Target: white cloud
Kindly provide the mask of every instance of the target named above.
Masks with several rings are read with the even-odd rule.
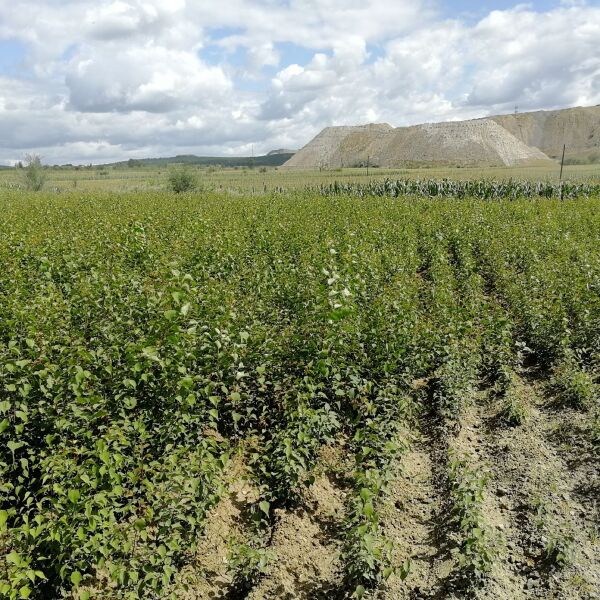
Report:
[[[478,59],[477,79],[473,81],[468,100],[470,104],[478,106],[496,106],[504,108],[516,103],[528,108],[562,105],[595,103],[600,100],[600,87],[597,82],[600,75],[600,8],[578,7],[557,10],[542,14],[523,8],[506,11],[494,11],[473,29],[470,53]]]
[[[258,72],[265,67],[271,66],[275,67],[279,65],[280,61],[280,55],[270,41],[265,43],[259,43],[248,48],[246,58],[246,65],[251,73]]]
[[[175,17],[182,12],[185,7],[185,1],[179,0],[144,2],[137,0],[117,0],[108,4],[102,4],[92,7],[87,11],[85,21],[86,28],[92,37],[103,40],[123,39],[138,35],[147,35],[156,36],[167,27],[176,25]]]
[[[600,103],[600,8],[584,2],[563,0],[552,10],[536,11],[529,5],[494,11],[475,23],[441,17],[439,0],[230,0],[225,4],[195,0],[19,0],[17,11],[12,0],[0,0],[0,39],[22,42],[27,50],[23,75],[0,75],[0,163],[20,157],[25,150],[38,150],[49,161],[81,162],[184,152],[223,154],[248,151],[253,143],[256,153],[278,147],[301,146],[325,125],[386,120],[393,125],[479,116],[510,110],[517,104],[523,110]]]
[[[156,46],[129,47],[118,44],[100,49],[94,46],[81,51],[70,62],[67,68],[65,81],[69,94],[69,108],[85,112],[101,112],[141,110],[151,112],[167,112],[189,106],[204,106],[216,103],[232,88],[231,83],[221,68],[206,65],[193,53]]]

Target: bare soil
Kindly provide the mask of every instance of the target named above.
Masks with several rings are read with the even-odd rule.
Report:
[[[182,569],[175,584],[175,596],[184,600],[203,600],[227,598],[230,593],[233,580],[231,571],[228,567],[228,559],[231,546],[234,542],[245,542],[249,536],[249,511],[252,503],[257,501],[258,495],[251,483],[242,457],[239,453],[232,459],[225,478],[227,491],[221,500],[210,513],[204,533],[199,541],[194,561]]]
[[[530,417],[519,426],[507,426],[499,416],[504,402],[490,390],[480,392],[465,409],[457,429],[445,428],[429,415],[423,418],[411,449],[402,456],[397,473],[384,500],[381,515],[382,531],[394,544],[393,559],[397,567],[410,559],[410,573],[404,581],[395,572],[381,589],[366,594],[368,598],[380,600],[468,598],[503,600],[533,599],[590,600],[600,598],[599,494],[600,486],[597,452],[588,440],[587,429],[588,416],[586,412],[559,405],[546,384],[524,376],[517,388],[521,400],[529,409]],[[253,600],[336,599],[343,597],[341,547],[349,458],[342,443],[324,449],[314,473],[314,483],[304,491],[299,503],[290,509],[276,509],[269,549],[272,557],[268,570],[244,596],[233,596],[227,558],[230,539],[243,540],[248,534],[247,511],[256,498],[241,459],[234,461],[228,476],[228,493],[214,510],[198,548],[197,559],[180,573],[178,597],[186,599],[222,598],[232,600],[243,597]],[[496,551],[493,567],[482,586],[466,589],[456,584],[459,566],[451,550],[457,538],[448,520],[449,502],[446,474],[449,448],[468,459],[470,465],[489,477],[482,508],[484,522]],[[547,550],[554,539],[566,546],[568,555],[563,564]]]

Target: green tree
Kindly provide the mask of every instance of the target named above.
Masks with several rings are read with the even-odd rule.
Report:
[[[27,190],[36,191],[41,190],[45,182],[46,176],[42,165],[40,156],[36,154],[28,154],[25,158],[25,166],[23,170],[23,182]]]

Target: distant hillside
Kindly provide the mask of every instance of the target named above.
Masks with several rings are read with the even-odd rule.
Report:
[[[201,157],[193,155],[179,155],[174,157],[156,158],[132,159],[108,164],[105,166],[113,166],[119,168],[149,166],[166,166],[176,164],[207,166],[240,167],[257,167],[266,166],[273,167],[282,165],[293,156],[293,152],[277,152],[255,157]]]

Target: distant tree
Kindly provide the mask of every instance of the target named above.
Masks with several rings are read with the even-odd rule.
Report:
[[[22,161],[18,161],[16,165],[16,168],[21,169],[23,168],[23,164]]]
[[[197,178],[195,173],[185,166],[178,167],[175,167],[170,170],[168,176],[168,185],[170,190],[177,193],[192,191],[197,187]]]
[[[23,172],[23,182],[27,190],[36,191],[41,190],[45,182],[46,176],[42,165],[40,156],[36,154],[28,154],[25,158],[25,166]]]

